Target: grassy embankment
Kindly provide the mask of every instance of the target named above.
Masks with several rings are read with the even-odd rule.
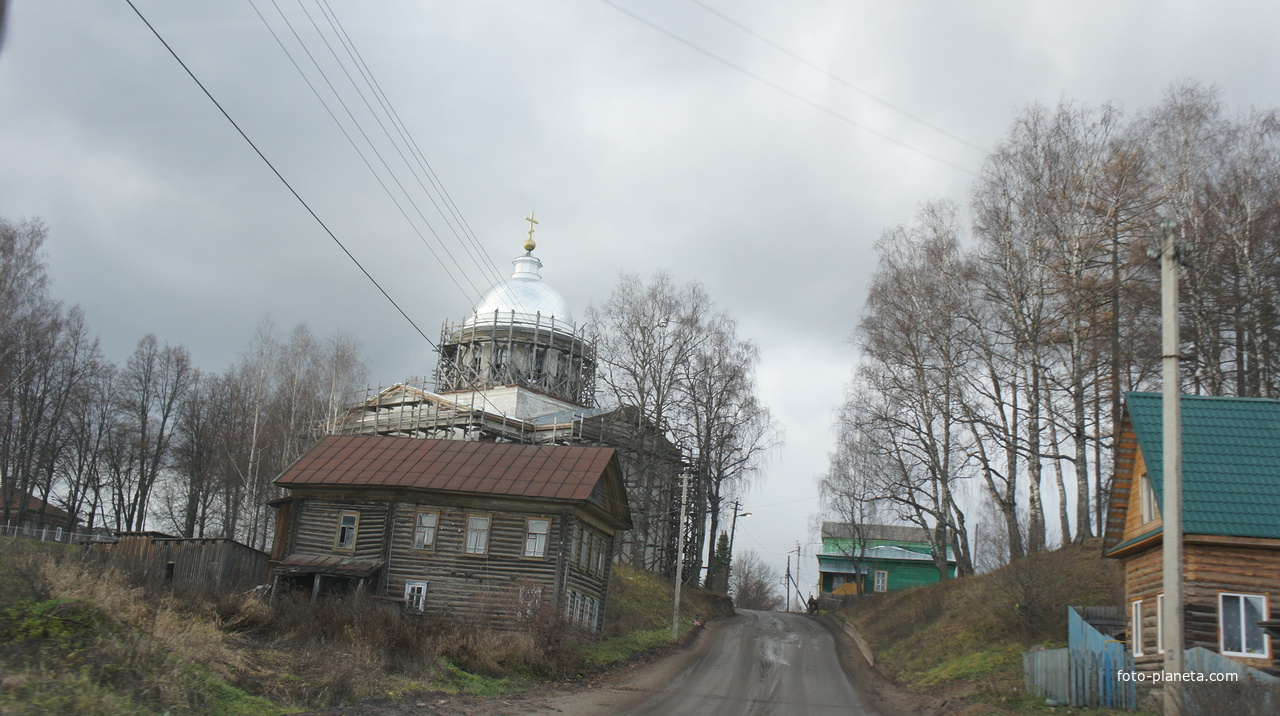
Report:
[[[1067,606],[1110,605],[1122,603],[1122,582],[1117,562],[1102,558],[1100,543],[1095,539],[1087,544],[1029,556],[989,574],[953,580],[879,597],[869,597],[836,615],[853,621],[875,653],[878,667],[892,679],[913,689],[957,696],[978,707],[965,713],[1040,713],[1044,701],[1022,692],[1022,653],[1036,645],[1052,648],[1066,645]],[[1072,713],[1108,713],[1074,708]]]
[[[311,606],[304,595],[278,596],[271,604],[243,595],[185,595],[143,582],[119,569],[84,562],[80,548],[0,539],[0,713],[170,714],[267,715],[371,699],[406,698],[425,692],[500,694],[547,681],[575,679],[670,641],[670,586],[648,574],[616,569],[606,634],[599,639],[567,626],[553,613],[524,630],[500,632],[434,617],[405,618],[368,598],[332,599]],[[714,615],[724,605],[712,596],[693,591],[682,602],[683,630]]]

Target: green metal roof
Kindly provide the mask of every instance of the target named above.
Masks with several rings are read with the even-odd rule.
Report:
[[[1183,445],[1183,528],[1185,533],[1280,539],[1280,399],[1192,396],[1181,397]],[[1159,393],[1127,393],[1126,405],[1158,503],[1163,504],[1162,398]]]

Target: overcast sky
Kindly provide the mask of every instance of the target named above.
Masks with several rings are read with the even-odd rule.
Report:
[[[1279,4],[1272,2],[895,2],[720,0],[607,0],[329,2],[334,13],[492,263],[508,274],[535,210],[544,278],[563,293],[577,315],[607,298],[620,272],[667,272],[678,282],[699,280],[760,347],[762,394],[787,436],[744,505],[754,516],[738,521],[738,549],[757,549],[782,571],[787,550],[802,545],[804,582],[816,576],[816,478],[825,470],[833,413],[856,358],[847,340],[861,310],[879,236],[887,227],[910,222],[920,203],[941,197],[965,204],[974,175],[1020,109],[1034,102],[1118,103],[1131,113],[1156,104],[1172,82],[1190,78],[1216,85],[1233,108],[1280,106]],[[200,368],[220,372],[237,359],[263,315],[284,329],[303,320],[320,334],[340,330],[360,338],[376,385],[432,373],[433,349],[357,269],[122,0],[14,0],[0,59],[0,217],[43,219],[51,230],[47,250],[55,297],[83,307],[108,356],[121,363],[145,333],[188,347]],[[281,9],[323,64],[326,51],[295,0],[195,3],[134,0],[141,11],[298,193],[415,322],[434,340],[443,321],[462,319],[491,282],[420,192],[412,224],[375,177],[267,29],[270,24],[321,90],[328,91],[279,14]],[[334,64],[325,72],[376,143],[380,130]],[[325,22],[314,0],[303,0],[313,19]]]

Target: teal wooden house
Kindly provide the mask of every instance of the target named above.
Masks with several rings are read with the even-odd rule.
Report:
[[[818,555],[819,588],[823,596],[843,597],[863,593],[880,593],[897,591],[940,581],[941,576],[932,556],[927,531],[921,527],[893,525],[862,525],[856,529],[848,523],[824,522],[822,526],[822,552]],[[955,577],[956,564],[952,550],[947,548],[947,568],[949,577]]]

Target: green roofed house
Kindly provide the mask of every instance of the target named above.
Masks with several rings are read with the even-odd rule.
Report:
[[[821,533],[823,548],[819,556],[819,589],[823,596],[839,598],[856,594],[897,591],[940,581],[940,573],[933,559],[927,532],[922,527],[893,525],[855,525],[847,523],[823,522]],[[947,548],[947,566],[949,577],[954,577],[956,564],[952,550]]]
[[[1181,402],[1183,432],[1184,628],[1186,648],[1200,646],[1256,668],[1273,668],[1276,664],[1271,638],[1257,622],[1280,617],[1277,601],[1280,597],[1280,399],[1183,396]],[[1153,393],[1128,393],[1117,440],[1114,477],[1103,547],[1105,556],[1122,560],[1130,644],[1138,670],[1156,671],[1162,667],[1163,644],[1160,635],[1163,618],[1161,505],[1163,500],[1162,397]]]

